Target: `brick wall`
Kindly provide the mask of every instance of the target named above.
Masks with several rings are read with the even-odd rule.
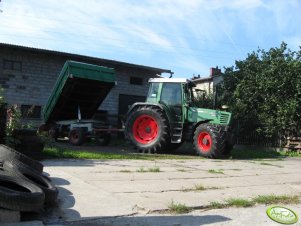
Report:
[[[15,48],[0,46],[0,84],[5,90],[5,96],[7,104],[30,105],[35,105],[44,106],[46,103],[62,67],[66,60],[72,60],[84,62],[114,68],[116,72],[117,81],[117,85],[113,88],[100,107],[101,110],[107,110],[110,115],[118,115],[118,104],[119,94],[124,94],[142,96],[146,96],[148,88],[147,78],[156,76],[157,72],[138,67],[119,65],[115,63],[105,62],[103,63],[94,59],[90,60],[67,56],[62,55],[58,55]],[[22,63],[22,70],[20,71],[3,69],[4,60],[18,61]],[[139,77],[143,79],[143,85],[134,85],[130,84],[130,76]],[[36,121],[40,123],[41,119]]]

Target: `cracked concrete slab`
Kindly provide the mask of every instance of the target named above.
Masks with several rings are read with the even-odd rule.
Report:
[[[71,222],[86,219],[127,216],[139,216],[153,211],[167,209],[170,202],[182,203],[187,206],[201,208],[215,201],[222,202],[229,198],[251,198],[261,195],[275,194],[280,195],[301,195],[301,158],[287,158],[282,161],[266,160],[259,161],[249,160],[214,160],[206,159],[184,160],[158,160],[154,161],[140,160],[110,160],[106,161],[92,160],[47,160],[43,162],[45,171],[50,174],[54,183],[59,187],[59,203],[60,215],[64,221]],[[142,167],[146,170],[159,166],[160,172],[136,172]],[[196,185],[203,185],[206,189],[200,191],[194,190]],[[219,170],[223,173],[210,173],[208,169]]]

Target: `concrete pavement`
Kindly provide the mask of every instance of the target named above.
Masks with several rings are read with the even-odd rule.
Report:
[[[250,199],[259,195],[281,194],[292,195],[301,195],[301,158],[287,158],[281,161],[269,160],[256,161],[252,160],[213,160],[207,159],[185,160],[159,160],[155,161],[137,160],[108,161],[88,160],[48,160],[43,162],[46,172],[50,174],[54,183],[58,186],[60,192],[58,206],[47,220],[51,223],[59,223],[81,225],[81,223],[101,225],[123,225],[198,225],[202,224],[217,225],[236,225],[235,223],[245,222],[239,225],[277,225],[265,215],[266,206],[258,206],[250,208],[236,208],[209,210],[204,212],[204,208],[214,201],[222,202],[229,198],[241,198]],[[183,216],[165,215],[159,214],[161,210],[166,210],[172,201],[176,203],[181,203],[197,209],[192,212]],[[285,205],[292,208],[301,216],[300,205]],[[197,185],[205,186],[205,190],[194,190]],[[140,172],[151,170],[160,170],[160,172]],[[262,219],[257,217],[262,215]]]

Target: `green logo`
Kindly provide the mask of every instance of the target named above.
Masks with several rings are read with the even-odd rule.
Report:
[[[269,217],[273,220],[279,223],[286,224],[293,224],[297,222],[298,221],[298,217],[296,213],[290,209],[285,207],[277,206],[272,206],[268,208],[266,212]]]

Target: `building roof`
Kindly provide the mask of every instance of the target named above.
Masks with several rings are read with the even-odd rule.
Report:
[[[162,82],[167,83],[186,83],[187,81],[187,79],[183,78],[151,78],[150,77],[149,82],[160,83]]]
[[[143,69],[157,72],[158,73],[172,73],[172,71],[168,69],[164,69],[152,67],[141,65],[123,62],[121,61],[111,60],[102,58],[94,57],[83,55],[71,53],[56,51],[52,50],[29,47],[5,43],[0,43],[0,48],[2,47],[6,47],[15,49],[19,49],[29,51],[41,53],[51,54],[61,56],[71,57],[75,57],[87,60],[93,60],[100,61],[105,63],[116,64],[128,67],[140,68]]]
[[[193,82],[200,83],[213,80],[214,77],[218,77],[216,76],[210,76],[208,77],[194,78],[191,79]]]

